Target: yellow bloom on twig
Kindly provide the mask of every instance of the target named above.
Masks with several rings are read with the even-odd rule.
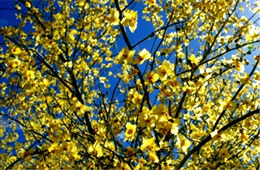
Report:
[[[125,26],[129,26],[130,31],[133,32],[136,30],[137,26],[137,11],[130,10],[126,10],[125,12],[124,10],[124,17],[121,22],[121,24]]]
[[[155,138],[153,137],[148,139],[144,138],[143,141],[143,142],[140,148],[142,151],[149,150],[151,152],[158,151],[159,149],[159,148],[155,143]]]
[[[154,71],[149,71],[146,75],[146,81],[145,79],[146,83],[151,84],[155,83],[159,78],[159,75],[158,74],[153,72]]]
[[[126,126],[126,130],[124,136],[125,134],[125,140],[124,141],[128,140],[131,141],[134,139],[136,130],[136,125],[130,124],[132,123],[127,123]]]
[[[135,60],[135,64],[141,64],[146,60],[150,58],[151,56],[150,52],[145,49],[143,49],[143,50],[139,52],[136,59]]]
[[[107,21],[112,25],[118,25],[120,21],[119,18],[119,12],[115,9],[111,9],[110,15],[107,17]]]
[[[178,134],[177,137],[177,143],[176,144],[177,148],[178,148],[186,154],[187,154],[189,146],[191,145],[191,142],[187,139],[186,138],[186,137],[181,134]]]
[[[134,59],[135,51],[133,50],[128,50],[127,48],[123,48],[120,52],[116,58],[116,63],[123,64],[121,63],[128,62],[129,64],[133,64],[134,63]]]

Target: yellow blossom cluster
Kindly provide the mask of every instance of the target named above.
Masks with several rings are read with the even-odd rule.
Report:
[[[259,11],[259,3],[247,0],[176,0],[172,1],[154,0],[64,0],[49,1],[17,0],[14,7],[17,11],[17,26],[0,27],[1,42],[0,55],[0,167],[4,169],[139,169],[255,169],[259,168],[260,155],[259,130],[260,118],[260,94],[259,87],[260,75],[259,68],[260,56],[259,52],[260,34],[257,15]]]

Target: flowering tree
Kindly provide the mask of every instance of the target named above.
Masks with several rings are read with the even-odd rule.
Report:
[[[260,168],[260,145],[259,84],[260,78],[259,67],[260,55],[256,53],[260,42],[258,22],[259,4],[243,0],[146,0],[142,1],[134,0],[45,0],[41,1],[25,0],[16,0],[17,18],[20,22],[18,27],[1,27],[0,32],[3,38],[0,60],[1,91],[0,95],[1,121],[0,133],[1,137],[0,164],[2,168],[95,168],[152,169],[209,168]]]

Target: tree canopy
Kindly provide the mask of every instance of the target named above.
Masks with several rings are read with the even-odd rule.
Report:
[[[0,57],[0,127],[0,167],[8,169],[28,168],[53,169],[59,168],[128,169],[177,169],[256,168],[260,167],[260,118],[259,67],[260,55],[259,2],[246,0],[77,0],[15,0],[15,6],[18,25],[2,27],[0,33],[2,37]]]

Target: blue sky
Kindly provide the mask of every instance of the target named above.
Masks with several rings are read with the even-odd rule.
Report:
[[[0,10],[0,27],[4,26],[13,25],[17,24],[16,18],[14,14],[15,12],[14,6],[15,6],[14,0],[0,0],[0,5],[1,3]]]

